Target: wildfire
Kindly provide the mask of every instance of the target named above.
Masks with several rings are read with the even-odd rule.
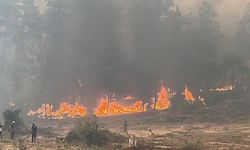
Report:
[[[116,101],[109,102],[109,100],[107,96],[104,97],[99,103],[96,109],[95,110],[95,115],[100,116],[98,117],[107,116],[111,116],[123,114],[128,114],[133,113],[144,112],[144,108],[143,103],[142,101],[136,101],[133,105],[129,106],[125,106],[120,103]]]
[[[124,100],[134,100],[135,98],[133,96],[129,95],[125,97]]]
[[[101,99],[101,101],[99,103],[97,108],[95,112],[95,115],[100,116],[105,116],[109,115],[109,103],[108,98],[106,95],[105,98]]]
[[[218,87],[214,89],[209,89],[209,91],[223,92],[231,91],[235,90],[235,87],[232,85],[228,85],[224,86]]]
[[[30,110],[30,112],[26,114],[29,116],[33,116],[38,115],[39,118],[47,118],[58,119],[62,119],[66,117],[73,118],[79,117],[83,117],[87,115],[87,113],[86,108],[77,102],[76,101],[75,105],[69,104],[65,102],[62,103],[61,102],[59,108],[55,111],[53,111],[53,105],[49,104],[50,103],[42,104],[42,106],[35,111]]]
[[[152,97],[152,102],[145,103],[141,100],[136,99],[134,96],[130,95],[126,96],[127,97],[122,98],[122,101],[118,101],[115,94],[109,97],[106,94],[99,102],[93,113],[98,117],[111,116],[119,115],[124,114],[128,114],[146,112],[148,108],[160,111],[161,110],[165,110],[171,108],[171,99],[176,96],[180,94],[175,91],[169,89],[161,83],[160,89],[157,93],[157,97]],[[73,105],[66,102],[62,102],[56,110],[54,106],[48,103],[42,104],[41,107],[34,111],[30,110],[27,114],[29,116],[37,116],[40,118],[56,119],[71,118],[83,117],[87,115],[87,108],[77,102]],[[192,104],[196,100],[187,85],[185,85],[185,88],[182,94],[185,100]],[[235,87],[231,85],[227,86],[224,86],[213,89],[209,89],[207,90],[201,89],[200,92],[209,91],[213,91],[222,92],[231,91],[235,90]],[[205,106],[206,104],[204,96],[198,96],[197,99],[199,101]],[[74,98],[69,97],[70,100]],[[14,106],[12,103],[9,105]]]
[[[230,85],[229,86],[225,86],[218,88],[215,89],[215,91],[222,92],[229,91],[233,91],[234,90],[234,86]]]
[[[171,105],[168,91],[164,85],[162,83],[160,90],[157,94],[157,99],[155,99],[152,105],[151,104],[152,109],[159,110],[163,110],[168,109]]]
[[[194,102],[195,100],[195,99],[191,91],[190,92],[187,86],[188,85],[185,85],[184,96],[185,100],[189,102]]]

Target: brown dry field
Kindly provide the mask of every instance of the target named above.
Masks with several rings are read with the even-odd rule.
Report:
[[[200,142],[202,146],[202,149],[215,150],[250,150],[250,122],[238,122],[216,123],[192,123],[191,121],[184,123],[152,123],[140,121],[140,118],[135,119],[131,119],[127,118],[129,125],[129,134],[138,137],[142,137],[145,144],[151,145],[155,150],[162,150],[181,149],[188,143],[193,143]],[[0,149],[7,150],[15,150],[19,149],[21,150],[23,146],[28,150],[51,150],[74,149],[93,150],[97,149],[106,150],[118,149],[119,148],[114,148],[114,144],[112,144],[101,148],[80,146],[82,147],[71,146],[62,142],[58,142],[55,137],[65,137],[68,131],[73,127],[75,120],[62,120],[58,121],[52,120],[38,120],[37,123],[39,127],[38,133],[37,142],[33,144],[31,142],[30,136],[21,136],[17,137],[15,141],[8,140],[8,135],[5,135],[4,139],[0,141]],[[121,134],[122,130],[122,117],[115,117],[113,118],[102,118],[100,121],[104,127],[109,129],[113,132]],[[121,145],[126,148],[129,143],[125,143]],[[153,132],[149,132],[150,129]]]

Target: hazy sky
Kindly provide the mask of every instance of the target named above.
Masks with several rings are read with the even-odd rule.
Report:
[[[218,19],[220,22],[222,26],[222,29],[228,33],[232,34],[236,29],[236,24],[238,23],[242,16],[246,8],[247,3],[250,3],[250,0],[209,0],[215,3],[215,6],[218,12]],[[188,14],[191,13],[197,13],[197,12],[202,1],[203,0],[175,0],[175,2],[179,4],[180,8],[183,12]]]

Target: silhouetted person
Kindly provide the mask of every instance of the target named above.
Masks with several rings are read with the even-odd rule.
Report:
[[[124,133],[128,133],[128,124],[126,119],[124,119],[123,127],[123,131]]]
[[[3,131],[3,127],[0,121],[0,137],[2,140],[3,136],[2,135]]]
[[[32,143],[36,141],[37,127],[34,122],[32,125],[31,131],[32,137]]]
[[[10,134],[11,139],[14,139],[15,137],[15,121],[12,121],[12,123],[10,127],[10,133],[11,135]]]

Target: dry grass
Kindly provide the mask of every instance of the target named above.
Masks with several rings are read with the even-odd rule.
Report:
[[[200,140],[196,140],[194,141],[185,141],[185,145],[183,146],[182,150],[205,150],[206,149],[204,144],[205,143]]]

